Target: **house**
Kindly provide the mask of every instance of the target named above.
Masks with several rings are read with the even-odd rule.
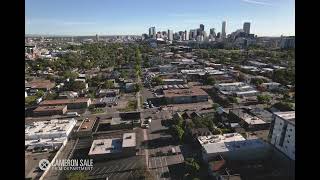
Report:
[[[125,83],[125,92],[129,92],[127,93],[132,92],[135,90],[135,85],[137,84],[133,83],[129,82],[130,83]]]
[[[167,104],[175,104],[190,103],[203,102],[208,101],[208,94],[203,90],[197,87],[193,87],[189,89],[177,89],[163,90],[165,101],[166,99]]]
[[[28,81],[25,85],[25,88],[29,90],[41,90],[45,92],[53,88],[54,86],[55,88],[55,83],[50,81],[51,80],[43,80],[39,79],[41,80],[33,80],[29,82]]]
[[[40,106],[33,110],[33,115],[36,116],[46,116],[61,115],[65,114],[67,110],[67,106],[66,105],[62,105],[60,106]]]
[[[166,85],[182,85],[186,83],[183,79],[163,79],[163,83]]]
[[[262,87],[268,90],[278,90],[276,89],[280,88],[281,84],[276,82],[272,82],[268,83],[262,83],[261,86]]]
[[[77,109],[88,108],[91,104],[91,99],[89,98],[76,98],[74,99],[66,99],[48,100],[43,101],[38,105],[43,106],[52,106],[67,105],[67,108],[70,109]]]
[[[117,89],[101,89],[97,92],[97,96],[102,98],[103,97],[117,97],[115,96],[119,95],[119,90]]]
[[[229,114],[228,116],[229,122],[235,123],[239,123],[241,127],[242,127],[247,130],[264,130],[269,129],[271,121],[270,121],[267,119],[265,119],[265,121],[256,116],[252,113],[250,113],[250,110],[245,108],[235,108],[237,109],[233,109],[229,110]],[[257,111],[256,113],[258,113]]]
[[[78,98],[79,96],[77,92],[69,91],[65,91],[60,93],[59,92],[58,99],[69,99]]]

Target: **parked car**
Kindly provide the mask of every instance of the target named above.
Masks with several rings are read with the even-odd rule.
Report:
[[[68,116],[79,117],[81,117],[79,116],[81,115],[76,112],[69,112],[65,114]]]

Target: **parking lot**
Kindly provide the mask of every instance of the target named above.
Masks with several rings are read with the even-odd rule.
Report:
[[[159,111],[155,109],[149,109],[144,111],[144,118],[151,116],[152,120],[150,124],[150,128],[147,130],[148,136],[148,143],[147,141],[149,156],[148,167],[155,177],[157,179],[170,179],[170,174],[168,166],[174,164],[178,164],[184,161],[184,159],[181,153],[180,146],[174,141],[172,137],[168,132],[168,127],[165,127],[163,121],[167,120],[172,118],[170,111]],[[180,154],[175,155],[171,154],[167,154],[173,149]]]
[[[35,177],[39,177],[42,175],[43,171],[37,171],[36,169],[39,165],[39,161],[43,159],[51,159],[54,157],[55,153],[46,152],[36,153],[32,153],[26,152],[25,155],[25,177],[30,177],[34,178]]]
[[[106,161],[104,162],[94,162],[94,166],[92,170],[88,171],[86,171],[90,177],[90,179],[104,179],[108,178],[110,180],[116,180],[127,179],[131,176],[133,171],[141,166],[143,162],[143,157],[141,156],[134,156],[132,157],[124,158]]]

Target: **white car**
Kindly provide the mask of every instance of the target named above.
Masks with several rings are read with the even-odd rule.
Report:
[[[149,125],[147,124],[142,124],[141,127],[144,128],[148,129],[149,127]]]
[[[151,123],[152,119],[150,117],[148,120],[148,123]]]

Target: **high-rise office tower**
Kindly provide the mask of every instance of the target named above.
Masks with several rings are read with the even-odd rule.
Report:
[[[154,38],[156,34],[156,30],[155,27],[150,27],[149,30],[149,37]]]
[[[198,28],[196,32],[197,32],[196,36],[198,36],[202,35],[202,32],[200,28]]]
[[[203,31],[204,31],[204,25],[202,24],[200,24],[200,30]]]
[[[190,39],[196,38],[197,34],[197,30],[193,29],[191,31],[190,29],[189,37],[190,35]]]
[[[218,32],[216,37],[219,38],[220,38],[220,34],[222,33]]]
[[[224,38],[222,39],[226,38],[226,21],[223,21],[222,23],[222,27],[221,38]]]
[[[99,37],[97,33],[96,35],[96,42],[100,41],[99,40]]]
[[[184,33],[185,37],[184,39],[187,41],[189,40],[189,35],[186,29]]]
[[[216,28],[211,28],[210,31],[210,36],[211,34],[214,38],[216,36],[215,29]]]
[[[168,30],[168,40],[171,41],[173,40],[173,31],[172,30]]]
[[[250,34],[250,22],[245,22],[243,25],[243,31],[248,34]]]

